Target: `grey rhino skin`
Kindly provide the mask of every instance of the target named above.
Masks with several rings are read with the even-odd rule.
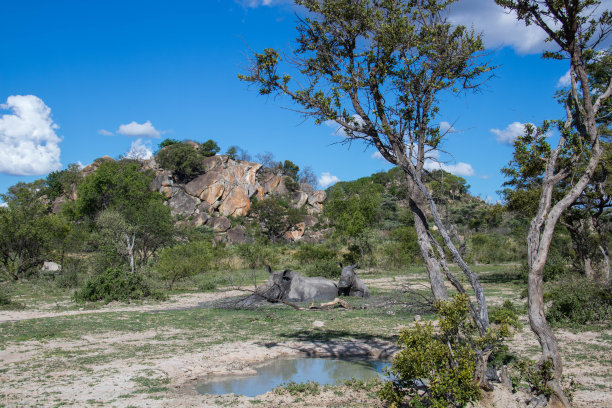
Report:
[[[300,273],[290,270],[286,270],[274,272],[267,264],[266,268],[270,275],[268,282],[257,290],[257,293],[250,296],[242,302],[242,306],[249,306],[257,302],[264,300],[272,302],[284,301],[293,302],[322,301],[327,301],[335,299],[338,295],[338,288],[335,283],[327,279],[319,277],[304,277]]]
[[[337,265],[342,268],[342,270],[338,285],[338,290],[340,295],[349,296],[365,297],[369,297],[369,290],[356,274],[355,270],[359,265],[342,266],[342,264]]]

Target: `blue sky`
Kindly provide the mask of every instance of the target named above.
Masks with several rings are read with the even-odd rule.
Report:
[[[154,150],[164,137],[201,141],[215,139],[223,151],[235,144],[252,154],[272,152],[277,160],[289,159],[302,167],[310,165],[324,186],[332,180],[352,180],[390,167],[372,155],[375,151],[360,144],[341,145],[331,126],[313,124],[287,108],[293,107],[286,98],[264,98],[236,78],[247,64],[248,47],[257,51],[269,46],[288,50],[295,35],[295,12],[301,12],[285,0],[128,1],[29,1],[6,2],[0,15],[0,163],[0,193],[19,181],[31,181],[73,163],[87,164],[106,154],[116,158],[129,152]],[[562,113],[552,96],[569,67],[567,61],[548,61],[539,57],[544,46],[543,35],[535,27],[525,28],[491,1],[465,0],[454,6],[449,18],[458,23],[473,25],[484,34],[492,63],[501,66],[480,93],[443,98],[438,122],[452,123],[457,132],[450,135],[443,146],[453,157],[442,156],[448,169],[466,178],[474,194],[495,201],[503,179],[498,171],[511,159],[512,147],[509,143],[521,128],[521,124],[559,117]],[[605,0],[601,9],[610,8],[612,0]]]

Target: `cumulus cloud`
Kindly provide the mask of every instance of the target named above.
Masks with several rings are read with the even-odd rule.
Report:
[[[140,124],[134,121],[127,124],[123,124],[119,126],[117,133],[123,135],[133,137],[138,137],[159,138],[161,134],[158,130],[156,130],[150,121]]]
[[[114,133],[104,129],[101,129],[97,132],[101,135],[106,136],[110,136],[114,135]]]
[[[145,142],[141,139],[137,139],[136,141],[132,142],[130,149],[126,154],[125,157],[129,159],[143,160],[147,160],[151,158],[153,154],[150,140]]]
[[[506,144],[513,144],[515,140],[525,132],[525,124],[518,122],[514,122],[510,124],[503,130],[497,129],[489,129],[495,135],[496,139],[499,143]]]
[[[340,181],[340,179],[336,176],[328,172],[323,172],[319,178],[318,180],[318,184],[323,188],[327,188],[327,187]]]
[[[569,70],[560,78],[559,79],[557,85],[558,88],[563,88],[568,87],[571,83],[570,70]]]
[[[0,109],[12,112],[0,116],[0,173],[15,175],[42,175],[61,168],[59,144],[62,140],[55,132],[58,127],[51,118],[51,109],[39,98],[33,95],[16,95],[8,97],[5,104],[0,104]]]
[[[550,43],[545,43],[546,35],[543,30],[534,25],[525,26],[524,22],[517,20],[514,12],[509,13],[502,7],[492,2],[484,2],[480,0],[464,0],[453,5],[450,9],[449,19],[452,23],[465,25],[467,27],[473,27],[478,32],[482,32],[486,48],[502,46],[511,46],[520,54],[537,53],[551,47]]]
[[[440,170],[440,169],[455,175],[465,177],[472,176],[476,173],[473,168],[469,163],[459,162],[455,164],[448,164],[428,159],[425,163],[424,168],[429,171]]]

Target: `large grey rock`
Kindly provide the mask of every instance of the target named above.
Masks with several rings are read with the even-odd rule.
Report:
[[[301,191],[296,191],[291,194],[291,201],[292,205],[296,208],[300,208],[304,206],[307,202],[309,197],[305,192]]]
[[[208,224],[212,227],[215,232],[225,232],[230,229],[231,225],[231,220],[225,217],[221,216],[219,217],[214,217],[209,220],[208,219]]]
[[[205,225],[211,217],[205,212],[201,212],[197,214],[196,214],[191,221],[192,225],[197,227],[200,226]]]
[[[247,235],[246,230],[243,226],[239,225],[227,231],[227,241],[230,243],[240,244],[253,242],[253,239]]]
[[[311,215],[305,215],[303,221],[304,223],[306,228],[310,228],[314,226],[318,223],[318,218]]]
[[[193,214],[196,208],[200,203],[199,199],[188,194],[182,191],[180,191],[171,198],[168,203],[173,213],[178,214],[185,216],[189,216]]]
[[[309,184],[307,183],[300,183],[299,186],[299,190],[300,190],[308,194],[311,194],[315,192],[314,188]]]

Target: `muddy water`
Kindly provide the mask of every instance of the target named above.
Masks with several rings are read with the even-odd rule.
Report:
[[[291,359],[276,359],[269,363],[255,368],[258,375],[236,377],[226,376],[206,379],[195,387],[200,394],[226,394],[233,393],[252,397],[265,393],[282,384],[292,381],[298,383],[302,383],[310,381],[315,381],[320,384],[339,384],[345,380],[353,378],[361,380],[367,380],[383,376],[383,368],[389,366],[388,362],[377,360],[349,359],[313,358],[293,358]]]

